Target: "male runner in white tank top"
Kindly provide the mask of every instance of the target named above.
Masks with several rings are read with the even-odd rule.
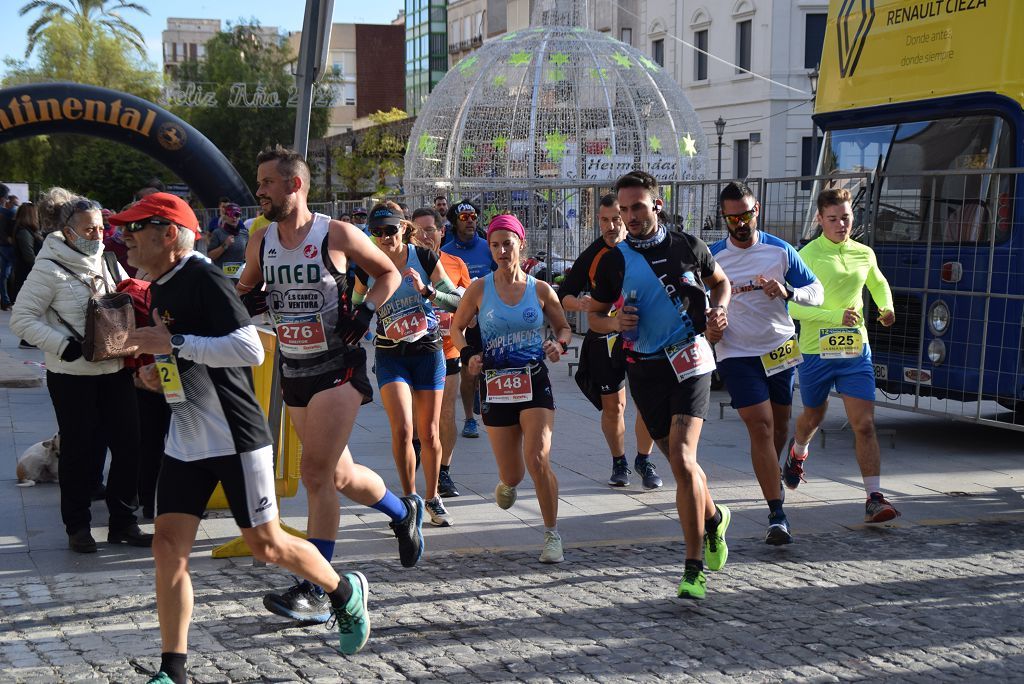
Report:
[[[346,446],[360,405],[372,400],[372,389],[366,377],[364,350],[359,345],[377,305],[386,301],[399,286],[401,276],[384,254],[355,226],[310,212],[307,206],[310,173],[305,161],[296,152],[277,146],[259,154],[257,197],[264,216],[272,222],[251,235],[246,253],[246,267],[236,288],[243,295],[266,282],[281,353],[281,386],[290,417],[303,447],[300,475],[308,497],[307,536],[329,562],[332,558],[340,518],[336,492],[388,515],[398,540],[403,567],[415,566],[422,552],[422,498],[394,496],[375,472],[354,462]],[[302,581],[286,591],[265,595],[263,604],[273,613],[304,622],[321,622],[330,619],[329,603],[319,587]],[[351,260],[375,278],[363,304],[353,309],[348,301],[346,276]]]

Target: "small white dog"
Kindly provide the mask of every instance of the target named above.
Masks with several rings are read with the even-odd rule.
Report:
[[[58,458],[60,451],[60,434],[55,434],[52,438],[32,445],[19,457],[16,467],[18,486],[23,487],[33,486],[38,482],[58,482]]]

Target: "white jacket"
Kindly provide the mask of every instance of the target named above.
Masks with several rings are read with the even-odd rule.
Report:
[[[55,231],[47,236],[32,268],[18,294],[9,325],[14,334],[43,350],[45,354],[45,364],[48,371],[76,375],[99,375],[117,372],[123,367],[123,361],[119,359],[91,362],[82,357],[71,362],[63,361],[60,357],[72,336],[54,312],[58,312],[80,335],[84,335],[88,302],[92,293],[84,283],[53,262],[57,261],[89,280],[98,275],[106,280],[110,292],[114,291],[116,282],[103,266],[103,252],[94,256],[86,256],[71,248],[60,231]],[[120,267],[116,279],[122,279],[127,276]]]

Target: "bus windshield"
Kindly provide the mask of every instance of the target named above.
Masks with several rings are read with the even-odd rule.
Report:
[[[987,243],[996,224],[999,205],[1010,193],[1011,175],[977,174],[975,170],[1007,168],[1013,166],[1010,128],[1001,117],[991,115],[973,115],[960,117],[827,131],[824,138],[820,175],[879,171],[882,183],[873,226],[860,225],[861,231],[873,229],[875,242],[926,241],[929,237],[934,242]],[[862,217],[867,196],[861,181],[848,188],[855,197],[855,214]],[[817,226],[808,225],[804,238],[811,239],[819,233]],[[1009,231],[997,230],[996,241],[1006,239]],[[948,173],[923,175],[935,171]]]

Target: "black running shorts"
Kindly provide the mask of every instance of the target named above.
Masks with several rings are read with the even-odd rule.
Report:
[[[520,425],[519,418],[521,411],[533,408],[543,408],[553,410],[555,407],[551,384],[545,364],[539,363],[532,370],[531,376],[532,392],[532,398],[527,401],[512,403],[502,403],[488,402],[486,398],[486,371],[482,373],[479,385],[481,415],[485,426],[498,427],[507,427]]]
[[[631,396],[652,438],[662,439],[668,436],[673,415],[685,415],[705,419],[710,405],[711,372],[679,382],[667,358],[656,357],[652,359],[631,361],[627,366]]]

